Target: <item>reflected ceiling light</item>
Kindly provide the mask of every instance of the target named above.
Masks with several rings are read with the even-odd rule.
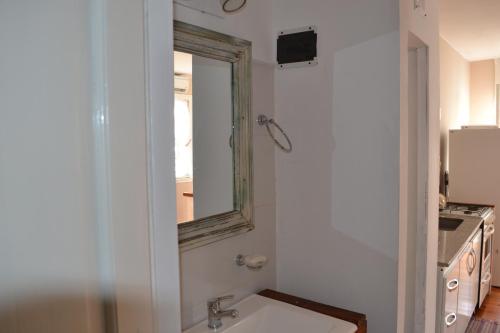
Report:
[[[239,10],[245,6],[247,2],[247,0],[220,0],[220,2],[222,6],[223,11],[226,13],[233,13]]]

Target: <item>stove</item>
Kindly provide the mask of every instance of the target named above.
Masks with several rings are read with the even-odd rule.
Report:
[[[461,215],[476,216],[482,218],[484,222],[483,231],[483,236],[481,254],[481,259],[478,307],[480,307],[488,294],[490,293],[492,284],[492,269],[493,235],[495,231],[494,220],[495,222],[495,215],[494,206],[473,204],[455,203],[452,202],[447,204],[445,208],[440,210],[440,216],[452,216]]]
[[[493,211],[493,207],[482,205],[467,204],[453,203],[448,203],[444,209],[440,209],[440,214],[464,215],[475,216],[485,218]]]

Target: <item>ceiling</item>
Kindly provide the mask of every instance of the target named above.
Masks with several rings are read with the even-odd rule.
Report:
[[[500,0],[440,0],[440,33],[443,38],[465,58],[470,61],[484,60],[495,58],[500,58]]]

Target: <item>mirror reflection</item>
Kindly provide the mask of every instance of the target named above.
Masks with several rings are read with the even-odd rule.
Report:
[[[177,223],[183,223],[227,212],[234,211],[234,180],[233,123],[232,68],[231,63],[181,52],[174,51],[174,79],[175,101],[174,113],[175,123],[175,157],[177,209]]]

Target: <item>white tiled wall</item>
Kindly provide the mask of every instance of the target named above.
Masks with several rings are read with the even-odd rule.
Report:
[[[206,302],[208,298],[229,294],[234,294],[236,299],[225,304],[229,306],[250,294],[266,288],[275,288],[276,280],[275,247],[275,197],[274,146],[265,129],[255,125],[254,130],[253,150],[254,164],[254,220],[256,228],[249,233],[223,240],[213,244],[181,253],[182,324],[184,329],[206,318]],[[253,62],[253,94],[252,107],[254,120],[260,114],[265,114],[272,118],[274,114],[274,66]],[[234,257],[239,253],[246,254],[263,254],[269,258],[268,264],[260,271],[251,271],[243,267],[235,266]]]

